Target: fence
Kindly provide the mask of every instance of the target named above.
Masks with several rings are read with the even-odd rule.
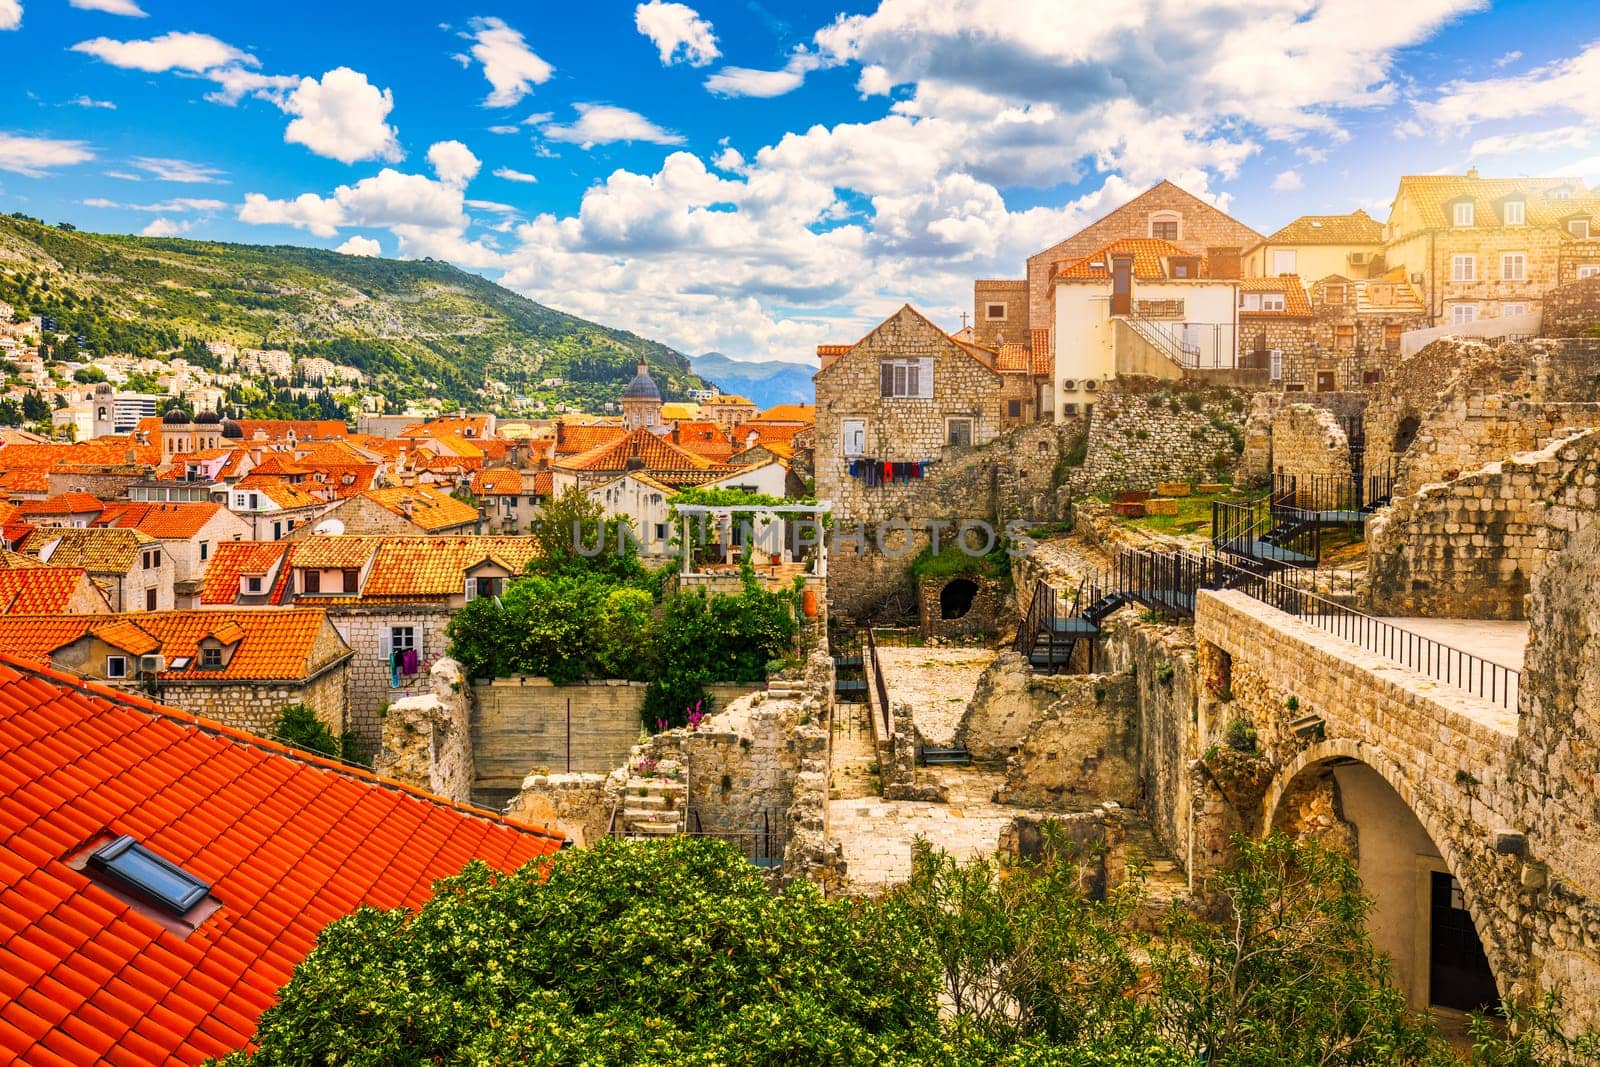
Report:
[[[760,827],[746,831],[702,830],[699,814],[692,809],[688,812],[686,836],[724,841],[757,867],[776,868],[782,865],[788,837],[786,816],[777,809],[762,812]]]
[[[1321,559],[1321,523],[1313,518],[1313,514],[1288,506],[1276,492],[1272,496],[1245,502],[1214,501],[1212,505],[1212,544],[1216,550],[1232,556],[1275,565],[1315,566]]]
[[[891,708],[878,654],[876,639],[873,629],[869,628],[866,634],[865,654],[869,677],[869,687],[877,699],[883,730],[881,740],[888,741],[894,735]]]

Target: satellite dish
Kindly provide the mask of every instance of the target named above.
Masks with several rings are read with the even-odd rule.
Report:
[[[343,522],[335,518],[330,518],[319,523],[313,528],[313,533],[318,535],[337,536],[342,535],[345,531],[345,526]]]

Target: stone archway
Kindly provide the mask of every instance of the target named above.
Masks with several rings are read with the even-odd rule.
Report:
[[[945,584],[939,593],[940,609],[940,619],[945,622],[964,618],[971,610],[979,592],[978,584],[969,578],[955,578]]]
[[[1473,1006],[1464,1001],[1492,1000],[1510,991],[1512,965],[1483,935],[1488,928],[1486,902],[1495,898],[1493,889],[1477,883],[1458,839],[1433,803],[1415,788],[1398,763],[1378,748],[1352,739],[1331,739],[1308,746],[1282,767],[1269,785],[1262,806],[1262,834],[1280,826],[1290,813],[1285,801],[1304,795],[1309,781],[1332,789],[1338,817],[1350,833],[1364,891],[1374,902],[1367,924],[1375,945],[1394,961],[1394,978],[1417,1010],[1437,1006],[1461,1010]]]
[[[1397,426],[1392,444],[1391,452],[1396,458],[1404,456],[1414,442],[1420,430],[1421,423],[1419,417],[1413,414],[1409,414],[1401,420]]]

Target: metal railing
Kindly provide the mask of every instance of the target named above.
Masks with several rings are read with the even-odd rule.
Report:
[[[1188,369],[1232,369],[1238,366],[1235,326],[1231,323],[1198,323],[1152,319],[1132,309],[1124,318],[1141,337],[1177,364]]]
[[[1214,501],[1212,505],[1212,545],[1218,551],[1234,557],[1248,559],[1279,566],[1316,566],[1321,557],[1321,524],[1313,518],[1314,513],[1306,512],[1283,503],[1283,498],[1276,495],[1243,502]]]
[[[775,808],[762,812],[760,827],[747,830],[704,830],[698,812],[691,809],[686,820],[685,836],[725,841],[756,867],[767,868],[782,867],[788,836],[787,819],[784,813]]]
[[[887,741],[893,737],[893,724],[886,684],[883,675],[875,638],[872,628],[867,629],[865,647],[866,663],[870,677],[869,684],[877,698],[884,732],[881,740]]]

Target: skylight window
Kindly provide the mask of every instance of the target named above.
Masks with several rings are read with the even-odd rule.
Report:
[[[116,887],[134,897],[178,917],[182,917],[208,897],[210,886],[142,845],[129,835],[123,835],[95,850],[88,858],[87,866]]]

